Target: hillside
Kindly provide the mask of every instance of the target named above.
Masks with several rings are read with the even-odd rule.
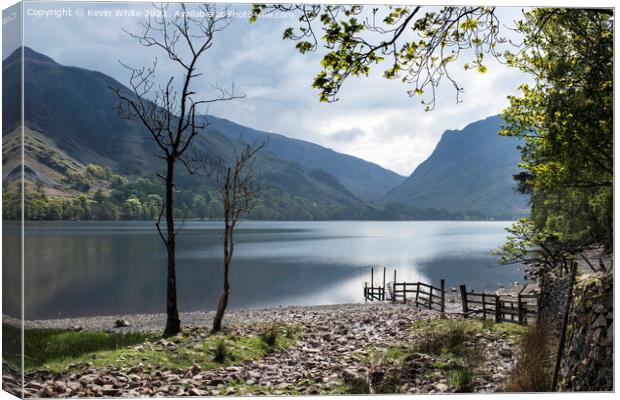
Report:
[[[152,145],[143,134],[141,127],[118,116],[114,106],[117,99],[108,87],[123,87],[120,83],[102,73],[74,67],[60,65],[50,58],[25,47],[25,105],[27,125],[57,142],[61,149],[87,163],[106,165],[124,174],[144,175],[153,171]],[[236,141],[241,136],[250,143],[268,138],[267,149],[283,161],[294,162],[309,170],[322,169],[331,174],[350,192],[363,199],[376,201],[405,178],[370,162],[334,151],[315,144],[249,128],[216,117],[208,116],[209,127],[200,146],[219,154],[229,146],[230,140]],[[18,59],[15,53],[3,62],[3,69],[18,74]],[[9,121],[5,125],[16,125],[17,121]]]
[[[99,72],[61,65],[46,56],[25,47],[25,96],[24,101],[26,132],[25,143],[27,178],[43,195],[73,197],[84,195],[91,199],[98,190],[117,199],[118,206],[122,208],[132,194],[144,204],[149,194],[133,187],[132,183],[139,179],[146,180],[152,189],[156,184],[152,177],[161,167],[161,160],[152,155],[158,151],[140,124],[120,118],[115,108],[117,100],[110,87],[126,89],[119,82]],[[365,202],[326,170],[320,173],[299,163],[283,159],[266,149],[257,156],[256,163],[264,188],[263,204],[258,208],[261,217],[271,219],[292,219],[358,218],[373,211]],[[200,204],[216,201],[213,188],[209,187],[205,176],[180,173],[176,188],[189,192],[179,200],[188,209]],[[231,158],[233,153],[241,147],[241,142],[212,129],[199,135],[194,142],[196,150],[214,157]],[[15,53],[3,61],[3,74],[6,82],[18,84],[20,72],[19,54]],[[4,140],[8,142],[20,124],[14,113],[3,122]],[[10,95],[14,89],[8,84],[4,86],[5,109],[16,109],[19,99]],[[15,161],[8,152],[5,157],[5,178],[15,167]],[[94,176],[87,171],[88,164],[99,168]],[[116,183],[110,181],[115,175],[124,178]],[[334,154],[348,161],[350,156]],[[203,196],[196,201],[190,194]],[[106,169],[105,176],[100,176],[101,168]]]
[[[255,166],[262,177],[261,198],[251,217],[258,219],[463,219],[512,218],[527,213],[526,199],[514,193],[512,177],[519,159],[515,140],[497,136],[500,119],[495,116],[472,124],[461,131],[447,131],[431,156],[406,179],[377,165],[312,143],[242,126],[228,120],[208,116],[209,127],[194,140],[195,150],[212,158],[230,159],[243,143],[267,142],[269,146],[257,155]],[[140,123],[121,118],[116,110],[117,99],[110,87],[128,91],[121,83],[102,73],[59,64],[46,56],[25,47],[25,133],[26,215],[33,219],[147,219],[156,217],[163,193],[163,186],[155,177],[162,167],[161,160],[153,156],[158,150]],[[20,99],[12,94],[19,91],[21,73],[18,52],[3,60],[4,94],[3,151],[3,178],[6,185],[19,176],[19,125],[18,112]],[[221,214],[218,197],[205,175],[189,175],[180,167],[176,184],[178,215],[187,218],[218,218]],[[5,194],[5,217],[18,216],[19,196],[9,190]]]
[[[517,165],[520,161],[520,154],[517,148],[518,142],[516,138],[499,136],[498,132],[502,122],[499,117],[493,116],[466,126],[463,130],[447,130],[430,157],[417,167],[410,177],[397,187],[391,190],[380,201],[386,205],[413,205],[417,207],[441,209],[453,214],[480,215],[501,218],[512,218],[526,215],[528,211],[527,197],[515,192],[512,176],[519,171]]]
[[[301,140],[291,138],[278,134],[265,132],[242,126],[222,118],[209,117],[210,128],[219,132],[232,139],[242,137],[250,143],[268,141],[267,149],[282,159],[298,163],[310,169],[321,169],[333,175],[345,188],[361,198],[372,201],[378,200],[382,197],[391,189],[403,182],[406,178],[375,164],[349,155],[343,154],[316,144]]]

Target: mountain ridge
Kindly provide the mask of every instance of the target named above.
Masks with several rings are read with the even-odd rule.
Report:
[[[405,178],[385,168],[357,157],[335,151],[326,147],[300,139],[290,138],[281,134],[262,131],[240,125],[228,120],[210,115],[207,118],[209,125],[206,130],[207,135],[215,131],[229,139],[238,140],[240,132],[248,143],[256,142],[255,138],[268,138],[266,149],[284,160],[296,162],[309,169],[323,169],[334,176],[350,191],[360,198],[371,201],[379,199],[391,188],[402,182]],[[125,91],[130,91],[124,85],[113,78],[101,72],[78,67],[61,65],[49,57],[39,53],[28,47],[24,47],[24,56],[27,61],[26,74],[27,97],[38,92],[38,88],[32,83],[37,83],[38,69],[47,67],[63,71],[54,73],[56,76],[71,72],[77,80],[84,75],[89,75],[91,79],[104,81],[107,86],[118,87]],[[66,85],[63,89],[46,91],[45,95],[49,96],[57,102],[62,103],[67,95],[80,96],[83,106],[93,102],[92,113],[97,113],[106,108],[102,101],[110,102],[111,91],[98,99],[89,98]],[[34,104],[39,111],[47,112],[48,116],[26,115],[31,124],[37,125],[41,119],[63,121],[67,118],[60,118],[53,113],[46,104]],[[99,163],[115,164],[109,158],[110,153],[116,155],[120,149],[114,147],[108,148],[106,141],[98,140],[97,147],[103,150],[89,156],[95,160],[99,156],[107,156],[108,160],[98,159]],[[71,130],[76,127],[87,133],[93,129],[87,122],[73,117],[70,126],[64,126],[63,131]],[[21,55],[17,50],[4,60],[9,63]],[[120,131],[127,128],[127,124],[117,124],[111,128]],[[107,139],[106,135],[96,133],[95,138]],[[57,96],[58,92],[63,92],[63,96]],[[48,127],[43,127],[51,134]],[[70,146],[70,142],[62,145]],[[82,85],[86,79],[81,79]],[[108,119],[114,117],[108,114]]]
[[[501,218],[522,214],[523,209],[516,210],[512,200],[511,175],[506,168],[500,169],[504,175],[489,174],[480,163],[502,160],[518,161],[518,152],[514,146],[496,146],[499,139],[496,129],[493,137],[469,132],[467,127],[460,131],[445,131],[433,153],[407,178],[372,163],[307,141],[243,126],[223,118],[208,116],[209,128],[194,139],[195,146],[210,157],[230,159],[243,143],[267,142],[267,148],[257,155],[256,166],[266,182],[266,200],[255,218],[280,219],[476,219]],[[27,180],[43,185],[49,195],[73,196],[86,195],[93,199],[97,190],[102,190],[121,207],[125,207],[124,200],[137,195],[144,205],[151,197],[145,190],[158,191],[156,182],[149,182],[162,167],[160,160],[152,156],[158,150],[141,124],[120,118],[113,105],[118,101],[110,86],[132,93],[118,81],[102,72],[62,65],[30,48],[25,48],[25,102]],[[181,196],[187,212],[202,204],[212,205],[216,198],[205,179],[179,171],[177,178],[177,188],[188,193]],[[3,86],[4,103],[3,111],[18,107],[16,96],[10,96],[21,75],[16,51],[3,62],[3,75],[8,83]],[[502,184],[481,186],[476,181],[456,181],[450,176],[467,170]],[[88,174],[88,167],[93,164],[92,171],[108,168],[107,176],[118,174],[128,181],[119,187]],[[4,120],[3,138],[17,146],[15,137],[10,138],[11,128],[19,126],[18,114]],[[11,173],[16,163],[7,161],[4,177]],[[490,199],[497,204],[481,205],[480,197]],[[470,124],[477,126],[496,117]],[[453,204],[443,201],[447,197],[453,198]],[[453,140],[470,135],[466,140]],[[189,201],[194,194],[199,200]]]
[[[514,191],[515,183],[511,176],[519,172],[520,153],[517,147],[519,142],[517,138],[498,136],[502,121],[499,116],[493,116],[471,123],[460,130],[449,130],[445,131],[432,154],[414,170],[412,174],[400,185],[392,189],[379,201],[383,204],[414,204],[420,207],[435,207],[454,213],[484,214],[497,216],[506,215],[524,216],[528,214],[527,197]]]

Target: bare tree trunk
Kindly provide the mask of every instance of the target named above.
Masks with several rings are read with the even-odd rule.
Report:
[[[175,239],[176,231],[175,233],[174,215],[173,198],[174,160],[168,160],[166,179],[166,192],[165,207],[167,231],[167,241],[166,246],[168,255],[167,260],[167,320],[164,332],[164,336],[173,336],[180,332],[180,322],[177,303],[176,279],[175,256],[175,250],[176,246]]]
[[[232,229],[233,229],[228,222],[226,222],[224,240],[224,283],[223,292],[219,300],[216,314],[213,321],[213,332],[217,332],[221,330],[223,318],[227,307],[230,292],[229,275],[229,268],[232,257],[233,246]]]

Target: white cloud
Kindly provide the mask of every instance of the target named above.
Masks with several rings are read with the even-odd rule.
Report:
[[[234,20],[232,25],[219,35],[199,69],[204,74],[197,83],[199,91],[207,96],[215,82],[225,86],[234,82],[238,92],[248,95],[244,100],[213,105],[209,111],[214,114],[251,127],[311,141],[376,163],[408,176],[419,163],[429,156],[445,130],[462,128],[472,122],[500,112],[507,105],[506,96],[516,91],[517,86],[527,78],[520,73],[491,60],[488,73],[465,72],[457,66],[453,75],[465,88],[462,104],[455,104],[455,92],[447,81],[437,91],[437,104],[434,111],[424,112],[418,98],[408,98],[407,86],[397,81],[389,81],[382,78],[379,70],[368,78],[352,79],[346,82],[336,103],[324,104],[318,102],[318,94],[311,86],[312,79],[319,70],[320,53],[297,54],[293,43],[282,41],[282,29],[296,21],[284,20],[261,20],[252,26],[246,20]],[[174,72],[173,65],[155,49],[143,49],[120,29],[127,28],[139,31],[138,21],[134,18],[32,19],[26,25],[26,44],[64,64],[99,70],[125,83],[128,73],[118,64],[117,59],[133,65],[148,64],[156,55],[160,58],[159,76],[164,77]],[[500,11],[504,24],[510,25],[520,10],[507,8]],[[108,5],[91,3],[92,7],[112,7]],[[113,8],[123,7],[119,2]],[[148,3],[139,7],[148,8]]]

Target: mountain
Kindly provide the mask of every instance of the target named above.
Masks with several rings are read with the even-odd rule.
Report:
[[[79,154],[84,163],[94,163],[111,166],[124,173],[143,174],[152,170],[153,159],[150,152],[145,152],[145,146],[152,147],[140,126],[118,117],[114,105],[117,98],[107,87],[123,87],[120,83],[102,73],[58,64],[53,59],[24,47],[25,65],[26,120],[30,127],[54,139],[61,148],[71,154]],[[220,152],[222,145],[228,146],[229,139],[235,141],[241,137],[248,143],[267,141],[267,150],[283,161],[295,163],[308,170],[321,169],[335,177],[347,191],[364,200],[378,200],[390,189],[402,182],[405,178],[375,164],[308,142],[277,134],[264,132],[239,125],[227,120],[208,116],[209,126],[205,136],[209,144]],[[19,54],[14,53],[3,62],[3,70],[12,66],[17,73],[19,62]],[[127,140],[128,136],[137,140]]]
[[[73,196],[84,194],[87,185],[91,189],[85,193],[92,196],[95,189],[112,190],[111,184],[96,181],[95,177],[86,176],[86,167],[91,164],[107,168],[131,181],[143,177],[151,177],[163,167],[161,160],[153,156],[158,150],[140,123],[121,118],[116,111],[117,97],[109,88],[119,88],[123,91],[129,91],[121,83],[102,73],[59,64],[50,58],[24,47],[24,89],[26,177],[50,194]],[[274,212],[284,209],[289,211],[278,214],[279,218],[293,218],[298,214],[305,218],[359,218],[373,211],[363,199],[329,172],[330,168],[320,169],[319,163],[307,160],[303,163],[280,157],[268,148],[258,153],[255,164],[262,177],[262,182],[270,199],[279,204],[266,204],[264,208],[274,208]],[[225,125],[218,120],[218,128],[202,132],[194,141],[195,148],[204,154],[229,160],[242,144],[238,137],[238,129],[251,130],[236,124],[234,133],[227,132]],[[318,155],[325,153],[332,162],[331,169],[337,169],[338,158],[342,159],[343,169],[352,168],[350,163],[389,176],[399,176],[373,164],[304,142],[277,136],[278,149],[286,148],[288,139],[294,148],[313,147],[312,153]],[[19,93],[20,55],[17,51],[3,61],[3,66],[5,110],[19,109],[19,98],[13,94]],[[15,145],[6,147],[4,176],[15,174],[15,159],[18,154],[19,114],[6,112],[3,124],[3,142]],[[184,174],[179,167],[178,189],[193,190],[207,181],[206,177]],[[88,185],[75,184],[77,178],[89,180]],[[205,188],[205,197],[209,198],[213,191]],[[364,182],[356,185],[362,188],[368,185]],[[256,135],[273,135],[257,131]]]
[[[258,219],[465,219],[511,218],[527,214],[527,200],[513,191],[512,174],[516,173],[519,160],[516,140],[497,136],[500,119],[495,116],[472,124],[461,131],[447,131],[431,156],[406,179],[377,165],[312,143],[246,127],[224,119],[208,116],[209,127],[194,139],[194,146],[199,153],[230,160],[244,143],[267,142],[267,147],[256,155],[255,166],[261,177],[261,198],[251,217]],[[125,86],[103,73],[59,64],[53,59],[24,47],[25,175],[29,187],[26,191],[26,215],[33,219],[134,219],[155,217],[162,194],[162,186],[155,176],[163,167],[161,159],[154,157],[158,150],[141,123],[121,118],[116,109],[117,97],[109,88],[117,88],[131,95]],[[15,180],[20,174],[21,136],[19,114],[21,99],[14,94],[20,93],[21,60],[19,50],[3,61],[3,183]],[[217,218],[220,214],[217,194],[204,175],[189,175],[180,165],[175,186],[177,193],[176,209],[186,218]],[[5,190],[3,213],[18,215],[20,195]]]
[[[361,198],[372,201],[378,200],[390,190],[404,181],[404,177],[373,163],[348,155],[340,153],[316,144],[301,140],[291,138],[278,134],[265,132],[242,126],[225,119],[213,117],[209,117],[210,128],[218,131],[232,139],[241,137],[250,143],[267,141],[267,149],[282,159],[296,162],[305,167],[312,169],[321,169],[333,175],[345,188]]]
[[[472,123],[461,130],[449,130],[444,133],[432,154],[401,184],[388,192],[380,201],[385,205],[412,205],[419,208],[441,209],[453,214],[507,218],[511,218],[528,215],[527,197],[514,191],[515,183],[511,176],[519,172],[517,165],[520,161],[520,153],[518,149],[518,138],[498,136],[502,120],[497,116],[494,116]]]

